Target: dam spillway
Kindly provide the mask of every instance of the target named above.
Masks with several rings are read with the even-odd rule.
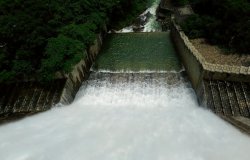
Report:
[[[182,66],[179,60],[175,51],[173,43],[171,41],[170,32],[156,32],[152,33],[133,33],[113,34],[109,34],[104,44],[103,45],[103,49],[99,55],[93,67],[93,70],[116,72],[122,71],[125,72],[145,72],[176,71],[181,70]]]
[[[0,160],[36,159],[45,160],[51,159],[56,160],[70,160],[68,159],[80,160],[84,159],[89,160],[114,160],[121,159],[128,160],[139,159],[150,160],[155,159],[198,160],[202,159],[207,160],[227,159],[230,160],[249,160],[248,150],[250,146],[250,139],[209,111],[198,106],[194,92],[189,83],[183,75],[183,71],[179,61],[172,47],[166,48],[162,52],[160,48],[165,46],[165,43],[158,43],[158,47],[154,47],[154,43],[146,45],[141,45],[133,43],[128,43],[126,47],[123,42],[117,42],[113,43],[111,40],[100,54],[93,68],[88,80],[83,83],[72,105],[56,107],[49,111],[12,123],[0,126]],[[157,56],[151,55],[152,59],[145,59],[145,50],[152,50]],[[125,41],[134,42],[132,35],[123,34],[121,35],[111,35],[115,38],[121,39],[122,38],[113,36],[131,37]],[[158,62],[153,67],[151,62],[142,66],[141,60]],[[132,62],[129,54],[135,54],[138,58]],[[167,39],[169,34],[164,32],[161,38]],[[135,45],[137,48],[135,51],[131,45]],[[107,55],[112,63],[106,60]],[[120,58],[114,51],[122,55]],[[169,41],[169,46],[172,46],[171,41]],[[163,58],[158,56],[162,53]],[[149,32],[146,36],[151,36]],[[157,36],[153,32],[152,36]],[[136,40],[139,35],[135,35]],[[131,49],[128,53],[127,49]],[[162,67],[160,70],[158,66]]]

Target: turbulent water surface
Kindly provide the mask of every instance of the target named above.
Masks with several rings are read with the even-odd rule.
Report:
[[[144,19],[143,20],[143,22],[146,18],[146,20],[145,24],[141,24],[142,32],[158,32],[162,30],[160,24],[155,20],[157,19],[156,15],[156,11],[158,6],[160,2],[160,0],[147,0],[148,3],[150,7],[141,14],[138,18]],[[128,26],[118,31],[115,32],[117,33],[127,33],[134,32],[133,28],[134,26],[132,25],[130,26]],[[150,17],[146,17],[149,15],[150,15]]]
[[[0,160],[99,160],[163,160],[167,159],[176,160],[219,160],[223,159],[232,160],[249,160],[249,156],[248,151],[250,146],[250,142],[249,138],[227,124],[208,111],[203,109],[197,105],[194,94],[188,83],[181,78],[180,73],[111,73],[93,72],[87,82],[85,82],[79,92],[75,101],[72,105],[53,109],[53,110],[13,123],[6,125],[0,127]]]

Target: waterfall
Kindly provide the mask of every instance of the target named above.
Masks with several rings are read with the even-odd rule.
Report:
[[[135,160],[139,159],[148,160],[156,159],[187,160],[218,160],[222,159],[233,160],[248,160],[249,156],[248,152],[250,145],[249,137],[244,135],[217,117],[212,113],[198,106],[196,102],[194,93],[189,84],[182,78],[181,73],[111,73],[93,72],[90,76],[89,80],[84,83],[78,93],[75,102],[69,106],[59,107],[38,115],[27,118],[17,122],[8,124],[0,127],[0,160],[31,160],[35,159],[42,160],[109,160]]]
[[[161,27],[159,23],[155,20],[157,19],[156,14],[156,10],[160,2],[160,0],[157,0],[153,2],[152,6],[145,11],[144,14],[148,13],[148,12],[152,14],[152,15],[149,19],[148,21],[144,26],[143,32],[150,32],[161,31]]]
[[[49,111],[42,113],[11,123],[0,126],[0,160],[249,160],[250,138],[240,132],[211,112],[201,107],[197,103],[195,94],[189,83],[183,75],[183,71],[172,46],[169,33],[140,33],[138,34],[120,34],[110,35],[110,40],[104,52],[100,54],[88,80],[83,83],[73,103],[66,106],[59,104]],[[145,31],[154,31],[153,17],[145,26]]]
[[[155,0],[151,2],[150,3],[150,7],[144,11],[141,15],[139,15],[138,19],[141,19],[142,23],[143,24],[139,24],[141,25],[136,27],[137,28],[142,28],[141,32],[152,32],[161,31],[161,27],[159,23],[157,22],[156,11],[158,6],[160,2],[160,0]],[[129,26],[128,26],[118,31],[115,32],[117,33],[127,33],[134,32],[134,30],[135,26],[133,25]]]

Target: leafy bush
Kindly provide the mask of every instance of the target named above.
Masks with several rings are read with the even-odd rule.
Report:
[[[194,14],[196,15],[193,15],[189,17],[188,18],[185,22],[186,23],[182,23],[181,26],[185,33],[191,38],[196,38],[204,36],[205,34],[203,30],[203,28],[206,23],[204,19],[198,15]]]
[[[188,4],[189,2],[189,0],[172,0],[173,4],[176,6],[183,6]]]
[[[39,70],[41,77],[53,78],[53,74],[58,71],[69,71],[73,63],[77,63],[79,60],[80,49],[83,54],[85,48],[92,43],[97,33],[102,29],[104,24],[115,24],[114,21],[127,21],[126,16],[128,14],[135,14],[140,9],[144,7],[145,1],[143,0],[66,0],[68,1],[56,0],[0,0],[0,58],[1,62],[0,67],[0,81],[5,81],[9,78],[14,80],[18,75],[18,78],[37,74]]]
[[[88,45],[92,44],[96,36],[95,32],[96,28],[95,24],[91,23],[87,23],[83,24],[75,25],[77,24],[71,24],[61,28],[59,32],[60,33],[64,35],[73,39],[81,41],[83,44]]]
[[[11,82],[8,80],[13,79],[14,79],[16,75],[17,74],[13,71],[2,70],[0,73],[0,78],[1,76],[0,82],[8,82],[6,83]]]
[[[42,60],[42,63],[40,72],[42,75],[42,79],[47,80],[54,78],[53,76],[56,71],[62,71],[69,72],[71,71],[73,66],[80,61],[83,56],[83,52],[85,48],[85,47],[81,41],[70,38],[63,35],[59,35],[59,36],[55,38],[51,38],[48,40],[48,44],[46,48],[46,53],[45,51],[46,58]]]

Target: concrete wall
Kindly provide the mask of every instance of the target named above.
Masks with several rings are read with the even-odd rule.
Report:
[[[250,67],[240,66],[223,65],[210,63],[206,61],[206,60],[192,44],[189,40],[188,38],[178,25],[176,24],[174,19],[172,17],[172,26],[171,24],[172,37],[180,54],[183,60],[184,65],[189,69],[186,70],[190,70],[194,67],[191,67],[192,65],[197,66],[194,70],[198,69],[199,70],[203,69],[203,77],[206,79],[229,80],[227,81],[239,81],[250,82]],[[192,79],[196,79],[195,80],[191,82],[197,84],[197,77],[198,75],[193,75],[199,73],[199,71],[194,71],[194,73],[189,72],[191,73],[189,74],[193,74]]]
[[[174,21],[172,21],[171,30],[171,37],[174,43],[178,53],[187,73],[188,77],[191,82],[193,88],[197,94],[197,95],[202,94],[203,94],[202,87],[202,81],[204,73],[203,67],[202,66],[198,58],[194,56],[194,52],[198,52],[193,46],[184,33],[178,25],[176,25]],[[203,101],[199,98],[203,96],[198,96],[199,101]]]
[[[0,90],[1,88],[0,97],[0,124],[1,122],[1,118],[14,114],[19,113],[25,114],[29,113],[33,113],[45,111],[49,109],[57,103],[59,102],[60,96],[62,92],[62,88],[65,84],[65,79],[57,79],[45,85],[40,83],[36,81],[22,82],[13,83],[9,84],[0,84]]]
[[[206,60],[192,44],[188,38],[178,25],[175,22],[174,18],[172,16],[171,29],[171,36],[173,40],[180,57],[186,70],[187,74],[196,93],[199,103],[204,103],[207,107],[216,106],[221,106],[216,108],[228,108],[232,100],[233,100],[228,88],[223,89],[222,83],[226,83],[228,85],[232,83],[233,89],[234,90],[232,94],[239,95],[243,96],[234,96],[239,108],[244,108],[250,112],[250,95],[250,85],[248,85],[250,81],[250,67],[238,66],[222,65],[210,63],[206,61]],[[237,89],[239,88],[234,85],[238,83],[247,87],[238,87],[241,88],[245,88],[246,91]],[[250,115],[243,112],[239,115],[246,116]],[[224,99],[228,97],[230,100],[230,103],[226,103],[227,101]],[[223,114],[225,114],[228,110],[224,109]],[[218,94],[216,95],[218,89]],[[211,94],[213,96],[208,96]],[[206,83],[209,82],[209,84]]]
[[[101,48],[103,41],[103,34],[99,34],[94,42],[94,44],[88,49],[89,50],[82,53],[87,55],[85,59],[83,59],[76,65],[74,67],[72,71],[72,72],[67,75],[64,75],[67,79],[61,95],[59,103],[64,104],[68,104],[72,102],[83,81],[87,79],[88,77],[89,71],[99,52]]]
[[[77,65],[75,65],[71,73],[66,75],[62,74],[58,72],[56,75],[56,79],[48,84],[44,85],[35,80],[25,81],[15,83],[11,84],[0,84],[0,124],[13,120],[17,119],[40,112],[42,112],[51,109],[55,104],[59,103],[64,104],[68,104],[72,102],[77,92],[80,87],[82,82],[88,78],[90,68],[99,52],[100,51],[103,39],[103,34],[99,34],[93,44],[87,51],[83,51],[83,54],[85,54],[85,58],[80,61]]]

